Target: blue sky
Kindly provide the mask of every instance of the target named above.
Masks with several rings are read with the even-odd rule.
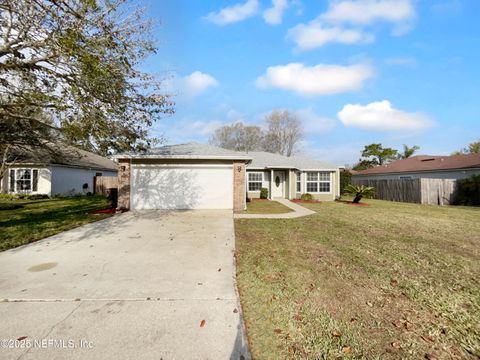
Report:
[[[293,112],[303,121],[307,133],[300,151],[304,155],[341,164],[354,164],[365,144],[380,142],[386,146],[401,148],[402,144],[419,145],[421,154],[449,154],[480,137],[480,1],[476,0],[310,0],[161,1],[146,0],[140,3],[147,7],[148,15],[160,23],[155,28],[155,35],[159,42],[159,52],[144,64],[145,69],[168,79],[168,91],[175,94],[175,114],[155,124],[153,134],[165,136],[167,143],[194,141],[206,142],[213,131],[221,125],[238,121],[262,126],[265,115],[275,109],[286,109]]]

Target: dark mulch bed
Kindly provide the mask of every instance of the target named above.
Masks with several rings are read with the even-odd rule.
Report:
[[[109,209],[97,210],[92,213],[94,214],[114,214],[116,213],[116,209],[114,208],[107,208]]]

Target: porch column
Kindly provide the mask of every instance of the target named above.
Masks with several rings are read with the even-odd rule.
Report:
[[[291,191],[291,172],[293,172],[289,169],[287,170],[288,178],[288,184],[287,199],[291,199],[291,195],[290,197]],[[287,186],[287,184],[284,185]]]
[[[274,170],[272,169],[270,169],[270,184],[269,197],[271,201],[273,198],[272,194],[273,190],[273,182]]]

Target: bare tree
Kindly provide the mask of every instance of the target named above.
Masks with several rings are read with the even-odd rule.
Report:
[[[239,122],[231,125],[225,125],[215,131],[209,140],[210,144],[231,150],[248,152],[261,149],[262,147],[264,134],[259,126],[249,126]]]
[[[287,111],[274,110],[272,113],[267,116],[265,120],[268,128],[265,135],[264,144],[264,150],[269,152],[276,153],[287,156],[293,155],[298,149],[299,142],[303,139],[304,134],[301,122],[295,115]]]

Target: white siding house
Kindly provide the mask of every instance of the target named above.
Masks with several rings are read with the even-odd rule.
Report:
[[[43,151],[35,153],[22,154],[13,162],[9,164],[0,184],[0,193],[25,194],[44,194],[50,196],[62,195],[63,196],[93,193],[94,189],[94,176],[116,176],[117,172],[116,163],[108,159],[92,153],[70,147],[66,147],[61,154],[52,155]]]

